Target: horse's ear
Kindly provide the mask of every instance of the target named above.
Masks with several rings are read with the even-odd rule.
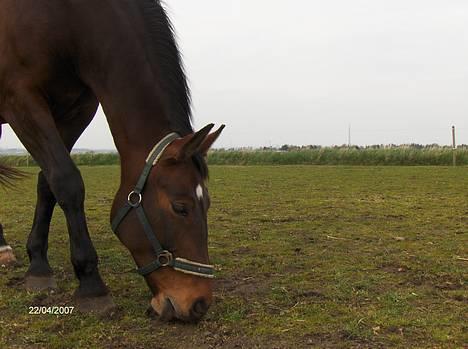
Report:
[[[199,151],[205,139],[211,130],[214,126],[214,124],[209,124],[197,132],[187,136],[182,139],[183,143],[181,147],[177,150],[177,155],[175,156],[176,160],[184,160],[189,158]]]
[[[221,125],[218,130],[208,135],[204,140],[199,149],[200,153],[204,156],[206,156],[209,150],[220,135],[225,127],[225,125]]]

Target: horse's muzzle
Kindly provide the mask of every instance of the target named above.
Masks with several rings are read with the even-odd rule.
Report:
[[[164,297],[164,299],[160,300],[157,298],[153,298],[151,305],[153,310],[159,318],[160,320],[168,322],[178,320],[183,322],[192,323],[196,323],[201,320],[203,316],[207,313],[211,303],[204,298],[199,298],[189,307],[188,311],[182,311],[179,305],[172,299],[168,297]]]

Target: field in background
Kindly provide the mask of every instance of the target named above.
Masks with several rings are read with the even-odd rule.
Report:
[[[454,151],[451,147],[429,146],[421,146],[417,145],[384,147],[380,146],[358,147],[320,147],[316,146],[302,147],[286,146],[276,149],[269,148],[259,149],[229,150],[214,150],[209,153],[209,163],[213,165],[349,165],[372,166],[376,165],[389,166],[448,166],[452,165]],[[86,153],[73,154],[73,158],[78,165],[115,165],[120,163],[117,153],[96,153],[90,152]],[[31,157],[25,156],[11,155],[13,156],[0,156],[1,161],[14,166],[34,166],[35,164]],[[460,146],[455,152],[458,165],[468,166],[468,146]]]
[[[20,265],[14,269],[0,268],[0,342],[2,347],[23,348],[152,348],[394,348],[461,348],[468,345],[467,309],[468,205],[466,198],[468,183],[466,168],[426,167],[232,166],[212,166],[209,186],[212,197],[212,208],[209,213],[211,258],[217,269],[215,303],[206,318],[198,325],[165,324],[144,315],[150,300],[149,291],[142,278],[132,272],[134,265],[128,253],[110,230],[108,216],[113,195],[118,185],[119,168],[115,166],[81,167],[86,184],[86,208],[90,231],[100,258],[100,269],[120,310],[104,318],[74,314],[70,316],[28,315],[28,307],[34,305],[70,305],[72,293],[77,284],[69,260],[68,236],[62,211],[56,209],[50,239],[49,255],[60,289],[50,294],[26,293],[22,288],[22,278],[27,268],[27,256],[24,247],[32,220],[35,200],[35,179],[31,177],[21,182],[18,190],[1,193],[0,220],[4,225],[6,236],[19,257]]]
[[[341,147],[291,148],[283,147],[283,149],[274,150],[232,151],[214,151],[209,154],[209,163],[219,165],[348,165],[371,166],[377,165],[386,166],[448,166],[453,164],[453,149],[446,147],[368,147],[364,148],[356,147]],[[457,165],[468,165],[468,148],[460,148],[456,151]]]

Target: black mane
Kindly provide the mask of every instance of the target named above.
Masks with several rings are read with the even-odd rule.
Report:
[[[155,74],[161,77],[164,93],[164,97],[168,103],[167,111],[170,124],[174,131],[184,136],[193,132],[191,121],[191,98],[186,76],[183,66],[181,56],[175,37],[173,26],[160,0],[136,0],[141,7],[146,26],[148,54],[155,63],[156,70]]]
[[[191,121],[191,98],[186,75],[183,66],[180,52],[176,40],[173,26],[160,0],[137,0],[142,8],[148,35],[148,46],[150,49],[148,53],[157,64],[158,70],[156,73],[162,78],[163,88],[165,92],[165,97],[168,102],[168,114],[169,120],[172,130],[184,136],[193,132]],[[197,154],[192,157],[193,163],[204,179],[208,179],[208,168],[204,156]]]

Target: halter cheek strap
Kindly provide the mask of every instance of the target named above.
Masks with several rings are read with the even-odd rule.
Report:
[[[137,183],[133,191],[128,196],[126,204],[118,211],[112,222],[112,230],[118,235],[117,230],[122,221],[132,209],[134,209],[148,239],[149,240],[156,255],[156,260],[147,265],[137,269],[137,271],[140,275],[145,276],[162,267],[171,267],[175,270],[188,274],[208,278],[214,278],[214,266],[205,264],[178,257],[174,258],[173,253],[165,249],[158,240],[145,213],[142,204],[142,193],[150,173],[152,169],[157,163],[165,149],[176,139],[180,137],[177,133],[171,133],[162,139],[152,150],[147,157],[145,165]]]

